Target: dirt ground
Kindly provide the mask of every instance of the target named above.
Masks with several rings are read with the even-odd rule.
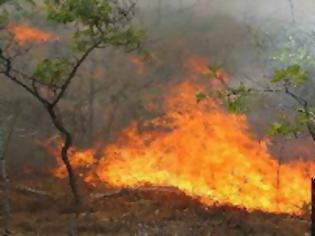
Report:
[[[303,218],[285,215],[276,215],[259,212],[249,212],[245,210],[220,206],[207,208],[175,189],[167,188],[152,188],[148,187],[135,190],[109,190],[98,193],[89,190],[85,191],[85,207],[79,219],[79,227],[80,235],[87,236],[115,235],[120,236],[194,236],[289,236],[301,236],[308,235],[309,222]],[[13,191],[12,199],[13,211],[13,222],[14,236],[57,236],[67,235],[72,210],[67,207],[69,203],[65,196],[50,197],[19,191]],[[3,220],[1,215],[1,224]]]

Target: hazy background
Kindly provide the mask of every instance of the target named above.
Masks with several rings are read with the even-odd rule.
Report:
[[[141,121],[162,114],[163,110],[150,111],[146,107],[150,102],[160,103],[169,84],[185,79],[185,61],[192,56],[202,56],[211,64],[221,64],[232,78],[232,83],[245,82],[253,86],[263,86],[275,66],[271,59],[274,53],[287,38],[286,32],[288,28],[298,29],[311,43],[315,37],[313,33],[315,23],[315,2],[311,0],[290,1],[286,0],[185,0],[140,0],[135,23],[146,30],[147,36],[144,46],[158,58],[158,62],[148,61],[145,65],[145,73],[139,72],[139,67],[127,56],[122,52],[109,49],[95,52],[81,71],[79,77],[72,85],[62,106],[65,113],[65,121],[75,135],[76,145],[87,147],[98,141],[107,142],[115,138],[116,134],[133,120]],[[42,107],[21,89],[2,79],[0,83],[0,97],[2,101],[3,119],[7,118],[16,104],[20,103],[20,111],[17,128],[10,149],[12,170],[23,176],[30,166],[44,165],[53,163],[47,156],[46,150],[36,143],[46,140],[56,132]],[[267,125],[275,116],[278,106],[285,98],[281,97],[263,98],[257,100],[257,108],[248,115],[258,138],[262,138]],[[303,140],[303,145],[295,141],[292,149],[281,150],[282,156],[286,158],[300,156],[313,157],[311,142]],[[28,23],[46,30],[54,30],[57,34],[62,31],[46,25],[40,17],[32,16]],[[60,42],[49,46],[48,53],[52,54],[62,46]],[[47,52],[47,45],[37,46],[36,52],[39,56]],[[28,68],[29,62],[25,61],[21,66]],[[93,85],[86,78],[93,78]],[[279,148],[274,148],[275,152],[279,154]],[[285,101],[289,106],[292,101]]]

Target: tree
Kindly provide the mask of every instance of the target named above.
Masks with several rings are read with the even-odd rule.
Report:
[[[142,31],[136,30],[129,24],[135,12],[135,2],[129,1],[101,0],[66,0],[62,1],[56,0],[34,1],[30,0],[24,1],[4,0],[0,1],[1,7],[1,28],[0,51],[0,72],[4,77],[22,88],[43,105],[54,126],[59,132],[62,137],[64,142],[60,154],[67,171],[70,186],[77,215],[80,208],[81,202],[74,171],[71,165],[69,158],[68,152],[71,147],[73,142],[73,138],[71,133],[64,123],[62,113],[59,108],[60,101],[64,98],[71,83],[77,76],[79,69],[93,51],[106,48],[111,46],[123,48],[128,52],[139,49],[140,42],[143,35]],[[33,49],[30,45],[20,45],[16,42],[12,43],[12,35],[8,30],[8,25],[13,15],[17,12],[25,11],[30,8],[41,11],[40,10],[44,9],[46,21],[52,24],[64,26],[71,35],[71,39],[67,47],[71,47],[71,51],[65,55],[61,53],[52,58],[51,56],[43,59],[32,68],[30,73],[26,72],[19,67],[19,62],[18,58],[26,54]]]
[[[10,183],[10,179],[7,172],[7,154],[15,128],[15,127],[19,113],[19,105],[15,103],[15,110],[11,117],[10,116],[10,121],[6,128],[1,127],[0,132],[0,158],[1,176],[3,180],[3,219],[4,223],[3,236],[7,236],[11,235],[11,204]]]
[[[290,8],[291,15],[292,23],[295,23],[296,22],[295,13],[294,1],[292,0],[288,0],[288,1]]]
[[[264,46],[267,53],[263,55],[265,60],[271,65],[271,76],[267,76],[268,81],[263,81],[259,86],[247,85],[245,80],[238,85],[232,85],[223,80],[220,76],[224,72],[222,67],[213,65],[209,66],[208,78],[219,81],[221,85],[218,89],[209,93],[202,91],[196,94],[197,101],[201,101],[209,96],[217,98],[222,101],[228,111],[235,112],[246,112],[248,109],[250,98],[259,95],[271,94],[274,96],[280,96],[281,100],[281,104],[277,104],[277,111],[285,107],[281,114],[280,119],[273,123],[268,130],[269,136],[283,136],[291,138],[296,138],[307,132],[315,142],[315,105],[312,101],[314,100],[313,91],[315,90],[311,77],[313,73],[315,64],[313,40],[308,33],[302,30],[294,24],[286,27],[284,32],[281,32],[280,37],[276,36],[277,43],[272,41],[268,44]]]

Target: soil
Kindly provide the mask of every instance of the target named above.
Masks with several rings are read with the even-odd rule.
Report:
[[[78,220],[78,228],[81,236],[89,236],[113,235],[122,236],[196,236],[294,236],[301,236],[308,235],[309,222],[306,218],[295,216],[270,214],[258,211],[252,212],[229,206],[217,206],[207,207],[192,199],[176,189],[160,187],[146,187],[132,190],[124,189],[108,189],[97,192],[88,188],[83,195],[85,204]],[[71,219],[73,215],[66,195],[53,197],[32,193],[13,191],[12,195],[13,219],[12,227],[16,236],[57,236],[67,235]],[[1,226],[3,220],[1,214],[0,221]],[[63,192],[67,192],[66,186]]]

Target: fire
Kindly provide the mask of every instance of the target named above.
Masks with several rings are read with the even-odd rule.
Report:
[[[185,66],[188,70],[190,74],[190,78],[193,78],[200,75],[207,76],[211,78],[215,77],[215,80],[212,80],[212,85],[217,87],[222,85],[222,83],[227,83],[229,80],[229,78],[222,68],[218,67],[214,73],[208,73],[212,70],[208,67],[209,63],[205,57],[199,56],[191,56],[187,61]]]
[[[172,87],[164,102],[165,115],[142,124],[148,127],[140,132],[137,128],[137,124],[133,123],[120,134],[120,138],[110,145],[105,146],[100,159],[94,160],[95,154],[93,150],[84,151],[72,150],[72,162],[75,167],[89,165],[88,170],[82,174],[84,178],[88,183],[95,185],[98,181],[105,182],[115,187],[137,188],[143,185],[166,186],[176,187],[190,196],[209,206],[219,204],[236,206],[251,210],[260,210],[275,213],[301,214],[303,206],[310,201],[310,176],[315,173],[315,162],[295,161],[281,164],[268,152],[267,141],[258,141],[252,133],[245,115],[227,113],[220,106],[217,101],[209,99],[198,104],[196,102],[195,93],[201,88],[191,81]],[[194,68],[203,73],[204,68],[197,63],[193,63]],[[55,170],[58,177],[62,172],[62,166]]]
[[[282,213],[299,213],[304,203],[309,202],[310,190],[310,173],[315,173],[315,165],[311,163],[306,163],[299,161],[281,165],[269,154],[266,142],[259,142],[252,136],[245,116],[226,113],[213,103],[196,105],[193,94],[196,88],[187,82],[179,87],[167,102],[166,108],[169,112],[165,117],[151,122],[163,126],[168,126],[170,131],[166,132],[155,130],[139,134],[136,128],[132,126],[123,132],[120,140],[106,148],[96,171],[98,176],[101,180],[118,187],[136,187],[146,184],[161,186],[174,186],[207,205],[220,204],[225,204],[243,207],[250,210],[259,209],[264,211]]]
[[[196,74],[207,74],[208,70],[209,72],[208,65],[206,58],[200,56],[193,56],[188,59],[186,63],[186,67],[192,72]]]
[[[51,33],[45,32],[42,31],[26,24],[19,24],[11,23],[8,27],[9,32],[13,34],[15,40],[18,44],[22,46],[29,42],[39,43],[43,43],[51,41],[56,41],[60,39],[55,35]]]
[[[70,152],[72,166],[80,176],[84,176],[87,168],[91,168],[97,161],[95,158],[94,151],[92,150],[83,150],[71,149]],[[49,139],[44,141],[40,140],[36,141],[36,143],[46,149],[52,156],[56,157],[56,162],[57,160],[58,167],[53,170],[53,173],[56,177],[61,178],[65,178],[67,175],[66,169],[65,169],[62,161],[59,157],[62,146],[62,141],[59,136],[54,136]],[[91,176],[85,178],[88,182],[91,178]]]
[[[145,73],[145,67],[144,62],[142,58],[138,56],[131,55],[130,57],[129,55],[129,60],[137,69],[138,76],[139,75],[144,75]]]

